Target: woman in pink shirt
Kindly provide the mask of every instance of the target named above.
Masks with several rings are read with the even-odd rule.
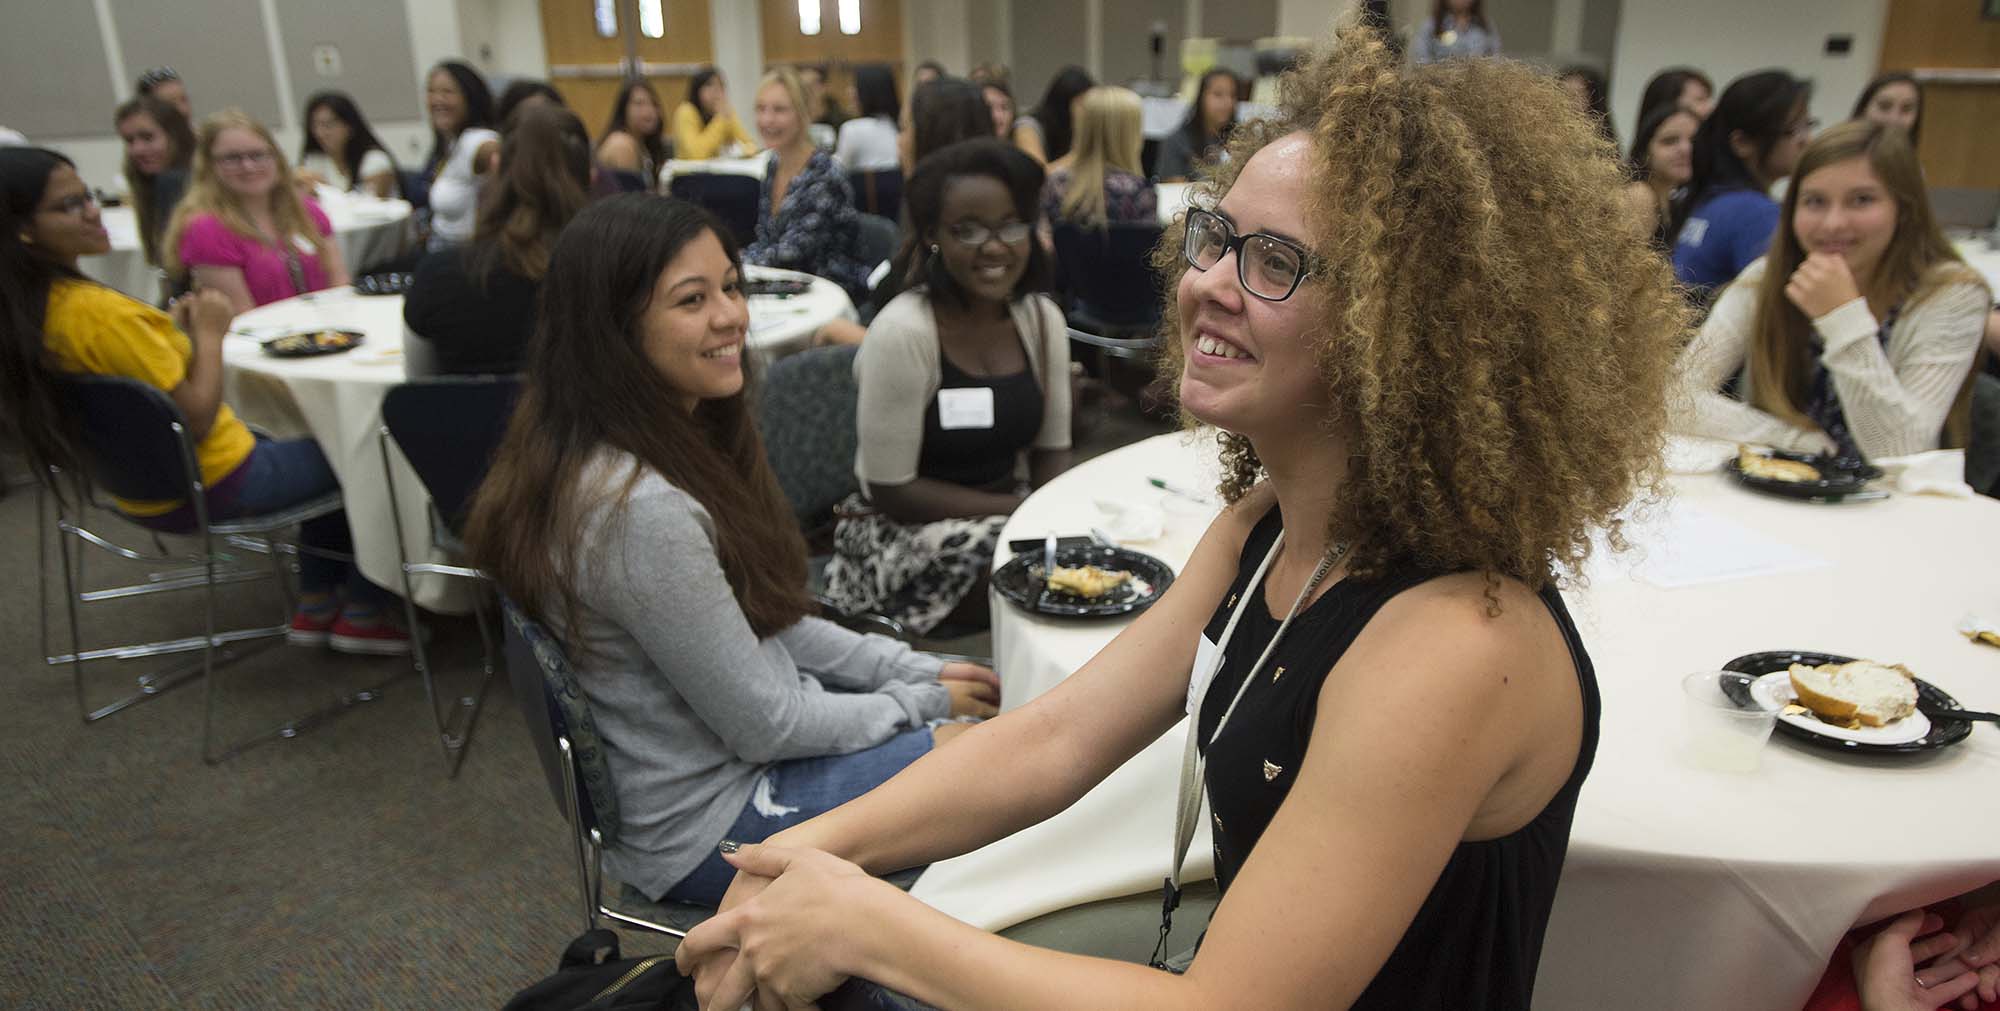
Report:
[[[349,272],[334,241],[331,222],[315,203],[301,196],[290,167],[266,127],[239,110],[230,109],[206,119],[199,134],[191,187],[176,211],[165,245],[169,272],[186,274],[194,287],[215,289],[228,295],[238,312],[299,294],[349,284]]]

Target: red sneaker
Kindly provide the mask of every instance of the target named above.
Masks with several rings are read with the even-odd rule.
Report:
[[[332,649],[339,652],[358,655],[393,656],[408,655],[411,650],[409,634],[382,616],[368,617],[359,622],[352,620],[347,612],[343,611],[339,618],[331,624],[327,641]]]
[[[328,644],[331,630],[335,624],[339,609],[331,603],[324,606],[310,609],[304,606],[297,607],[287,632],[287,643],[307,647],[320,647]]]

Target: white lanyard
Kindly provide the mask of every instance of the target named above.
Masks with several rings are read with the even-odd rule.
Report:
[[[1208,688],[1214,686],[1211,674],[1189,717],[1178,795],[1174,844],[1169,875],[1165,880],[1160,941],[1153,960],[1157,965],[1164,955],[1164,946],[1171,929],[1171,914],[1179,904],[1181,874],[1199,812],[1204,783],[1205,759],[1197,748],[1198,727]],[[1221,715],[1209,740],[1212,747],[1249,686],[1253,683],[1310,595],[1349,548],[1343,541],[1323,556],[1257,660],[1248,670],[1230,703]],[[1215,669],[1219,671],[1242,614],[1253,600],[1262,600],[1264,577],[1283,545],[1285,534],[1281,530],[1240,596],[1215,651]]]

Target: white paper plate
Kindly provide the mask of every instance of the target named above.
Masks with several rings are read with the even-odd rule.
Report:
[[[1788,671],[1776,671],[1757,678],[1751,687],[1752,696],[1761,704],[1779,709],[1778,720],[1823,736],[1866,744],[1894,745],[1914,742],[1926,736],[1932,728],[1928,719],[1920,711],[1881,727],[1862,727],[1851,729],[1823,722],[1810,713],[1785,715],[1782,708],[1796,701],[1796,695]]]

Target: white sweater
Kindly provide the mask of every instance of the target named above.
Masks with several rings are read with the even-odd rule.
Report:
[[[1863,298],[1856,298],[1811,322],[1822,345],[1820,352],[1855,443],[1868,459],[1894,457],[1938,448],[1942,427],[1971,367],[1980,343],[1991,298],[1983,284],[1969,278],[1938,284],[1921,301],[1905,305],[1892,327],[1886,347],[1875,338],[1881,326]],[[1800,428],[1752,406],[1757,375],[1746,373],[1742,402],[1717,391],[1747,361],[1756,319],[1756,300],[1767,262],[1761,258],[1750,264],[1717,300],[1698,335],[1682,354],[1683,416],[1676,428],[1692,434],[1801,452],[1823,453],[1835,450],[1834,442],[1817,428]]]

